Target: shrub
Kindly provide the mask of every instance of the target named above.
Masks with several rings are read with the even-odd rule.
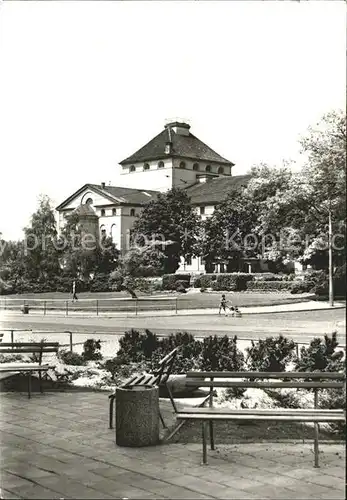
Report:
[[[185,373],[190,370],[198,369],[199,365],[199,359],[202,349],[202,343],[196,340],[194,336],[186,332],[179,332],[168,337],[161,338],[157,350],[153,355],[151,361],[151,367],[153,370],[161,359],[175,348],[179,346],[179,348],[173,368],[172,373],[177,374]]]
[[[269,291],[291,291],[293,284],[291,281],[253,281],[247,283],[247,290],[252,291],[256,290]]]
[[[109,359],[103,364],[102,363],[101,368],[105,369],[106,371],[110,372],[112,380],[115,380],[116,376],[118,376],[124,378],[128,378],[131,374],[131,370],[132,372],[131,366],[125,363],[124,359],[119,356],[116,356],[116,357]]]
[[[120,291],[122,288],[123,279],[123,275],[120,271],[116,270],[112,272],[111,272],[109,276],[108,283],[109,289],[112,291]]]
[[[25,362],[23,355],[19,354],[0,354],[0,363],[6,363],[20,361]]]
[[[63,350],[59,352],[59,357],[63,363],[67,364],[68,365],[72,365],[81,366],[86,364],[86,362],[82,355],[81,355],[77,353]]]
[[[200,369],[204,371],[241,371],[244,365],[244,355],[237,347],[237,337],[235,336],[231,338],[227,336],[221,337],[214,336],[214,337],[211,336],[203,339],[202,356],[200,365]]]
[[[82,356],[85,361],[98,360],[102,359],[101,348],[101,340],[99,340],[89,339],[84,342]]]
[[[167,274],[162,276],[162,286],[163,290],[176,290],[176,285],[177,281],[183,281],[187,283],[187,287],[189,287],[190,281],[190,274]]]
[[[296,360],[295,369],[302,372],[323,371],[334,371],[338,372],[343,370],[345,366],[343,359],[343,352],[337,350],[338,344],[336,331],[332,333],[331,339],[327,334],[324,337],[324,341],[320,338],[314,338],[308,347],[303,346],[300,351],[300,358]]]
[[[189,282],[187,281],[181,280],[177,280],[175,286],[176,291],[177,291],[181,292],[183,288],[184,291],[183,294],[189,286]]]
[[[214,281],[216,281],[217,277],[217,275],[215,274],[205,274],[203,275],[202,275],[195,280],[194,285],[195,288],[211,288]]]
[[[213,290],[224,291],[239,291],[246,290],[247,286],[247,283],[253,280],[253,275],[250,273],[227,273],[223,274],[216,275],[216,281],[212,283]]]
[[[256,342],[251,341],[251,347],[246,348],[247,356],[247,363],[249,371],[278,372],[285,371],[287,364],[294,359],[295,345],[294,341],[286,338],[281,335],[278,337],[268,337],[263,340],[261,339]]]
[[[119,340],[120,348],[117,353],[117,357],[123,359],[124,363],[135,362],[140,362],[147,358],[151,358],[152,354],[158,347],[158,341],[157,336],[148,330],[143,334],[136,330],[132,329],[124,333],[126,334]]]
[[[291,289],[290,292],[292,294],[309,293],[311,289],[311,285],[308,283],[304,281],[302,282],[293,284]]]
[[[105,292],[110,291],[109,282],[109,276],[108,274],[100,273],[96,273],[93,279],[90,284],[90,291],[95,292]]]

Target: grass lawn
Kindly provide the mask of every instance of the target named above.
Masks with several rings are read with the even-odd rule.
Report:
[[[137,301],[137,311],[175,309],[177,296],[177,309],[195,309],[218,308],[221,295],[221,292],[199,292],[180,294],[169,292],[159,292],[155,295],[139,294],[138,300],[131,299],[126,292],[113,292],[95,293],[87,292],[78,294],[78,301],[72,304],[71,293],[50,292],[37,294],[8,295],[1,298],[2,308],[11,309],[20,309],[24,302],[32,309],[65,309],[67,306],[69,311],[80,311],[95,310],[97,306],[99,311],[134,311]],[[250,306],[263,306],[294,303],[310,300],[315,296],[311,294],[292,295],[288,292],[269,292],[265,293],[255,292],[239,292],[231,293],[226,292],[227,299],[239,307]]]

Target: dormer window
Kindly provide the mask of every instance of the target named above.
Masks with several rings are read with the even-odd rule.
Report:
[[[224,174],[224,169],[222,166],[218,168],[218,174]]]
[[[145,163],[143,167],[143,169],[144,171],[149,170],[150,167],[148,163]]]
[[[186,163],[183,161],[181,161],[179,165],[180,170],[181,169],[185,169],[186,167]]]
[[[135,172],[136,169],[134,165],[131,165],[129,171],[131,172]]]
[[[209,165],[207,165],[205,169],[206,172],[211,172],[211,166]]]
[[[164,162],[163,161],[159,161],[158,166],[158,168],[164,168]]]
[[[199,164],[198,163],[194,163],[193,165],[193,169],[194,171],[198,171],[199,169]]]
[[[101,209],[101,216],[105,216],[105,209]]]

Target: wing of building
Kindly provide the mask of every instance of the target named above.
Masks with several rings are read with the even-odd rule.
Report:
[[[100,233],[112,237],[119,250],[123,253],[129,248],[130,232],[135,219],[146,204],[155,199],[159,192],[164,192],[174,187],[186,189],[192,203],[203,219],[210,216],[215,208],[232,190],[239,189],[247,185],[249,175],[232,176],[233,163],[220,155],[190,132],[190,125],[179,120],[167,124],[159,134],[136,152],[120,162],[122,178],[122,186],[108,186],[104,183],[97,184],[85,184],[57,207],[59,229],[63,227],[66,216],[83,205],[87,205],[97,215]],[[191,261],[183,262],[181,268],[187,271],[205,271],[201,259],[192,259]]]

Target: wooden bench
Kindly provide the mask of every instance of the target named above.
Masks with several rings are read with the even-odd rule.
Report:
[[[176,414],[177,419],[182,421],[197,420],[202,421],[203,464],[207,464],[207,446],[206,442],[207,424],[209,424],[210,443],[212,451],[215,448],[213,422],[221,420],[226,421],[230,420],[235,421],[247,420],[256,421],[281,421],[310,422],[314,423],[314,443],[315,467],[319,467],[319,422],[345,422],[345,410],[318,409],[318,390],[323,389],[345,389],[345,377],[344,373],[328,372],[240,372],[187,372],[187,387],[196,387],[199,378],[199,387],[210,387],[209,406],[204,408],[193,408],[189,407],[181,409]],[[254,388],[269,389],[298,388],[314,389],[314,408],[308,409],[240,409],[218,408],[213,407],[214,387],[233,388]],[[243,379],[242,381],[234,379]]]
[[[178,346],[158,362],[158,369],[151,374],[144,374],[133,376],[121,385],[121,387],[129,387],[141,385],[151,386],[157,386],[159,387],[164,386],[168,390],[168,394],[175,411],[177,411],[170,389],[166,384],[172,371],[172,368],[179,349]],[[109,396],[109,428],[113,429],[113,415],[114,401],[117,393],[115,392]],[[164,428],[166,428],[166,426],[163,418],[161,412],[159,412],[161,422]]]
[[[59,342],[45,342],[24,342],[6,343],[2,342],[0,345],[0,354],[34,354],[36,359],[34,362],[8,362],[0,363],[0,373],[19,373],[28,374],[28,397],[31,398],[31,374],[37,372],[39,375],[40,391],[43,392],[42,381],[42,373],[54,368],[51,364],[42,364],[43,354],[48,353],[57,353],[59,348]]]

